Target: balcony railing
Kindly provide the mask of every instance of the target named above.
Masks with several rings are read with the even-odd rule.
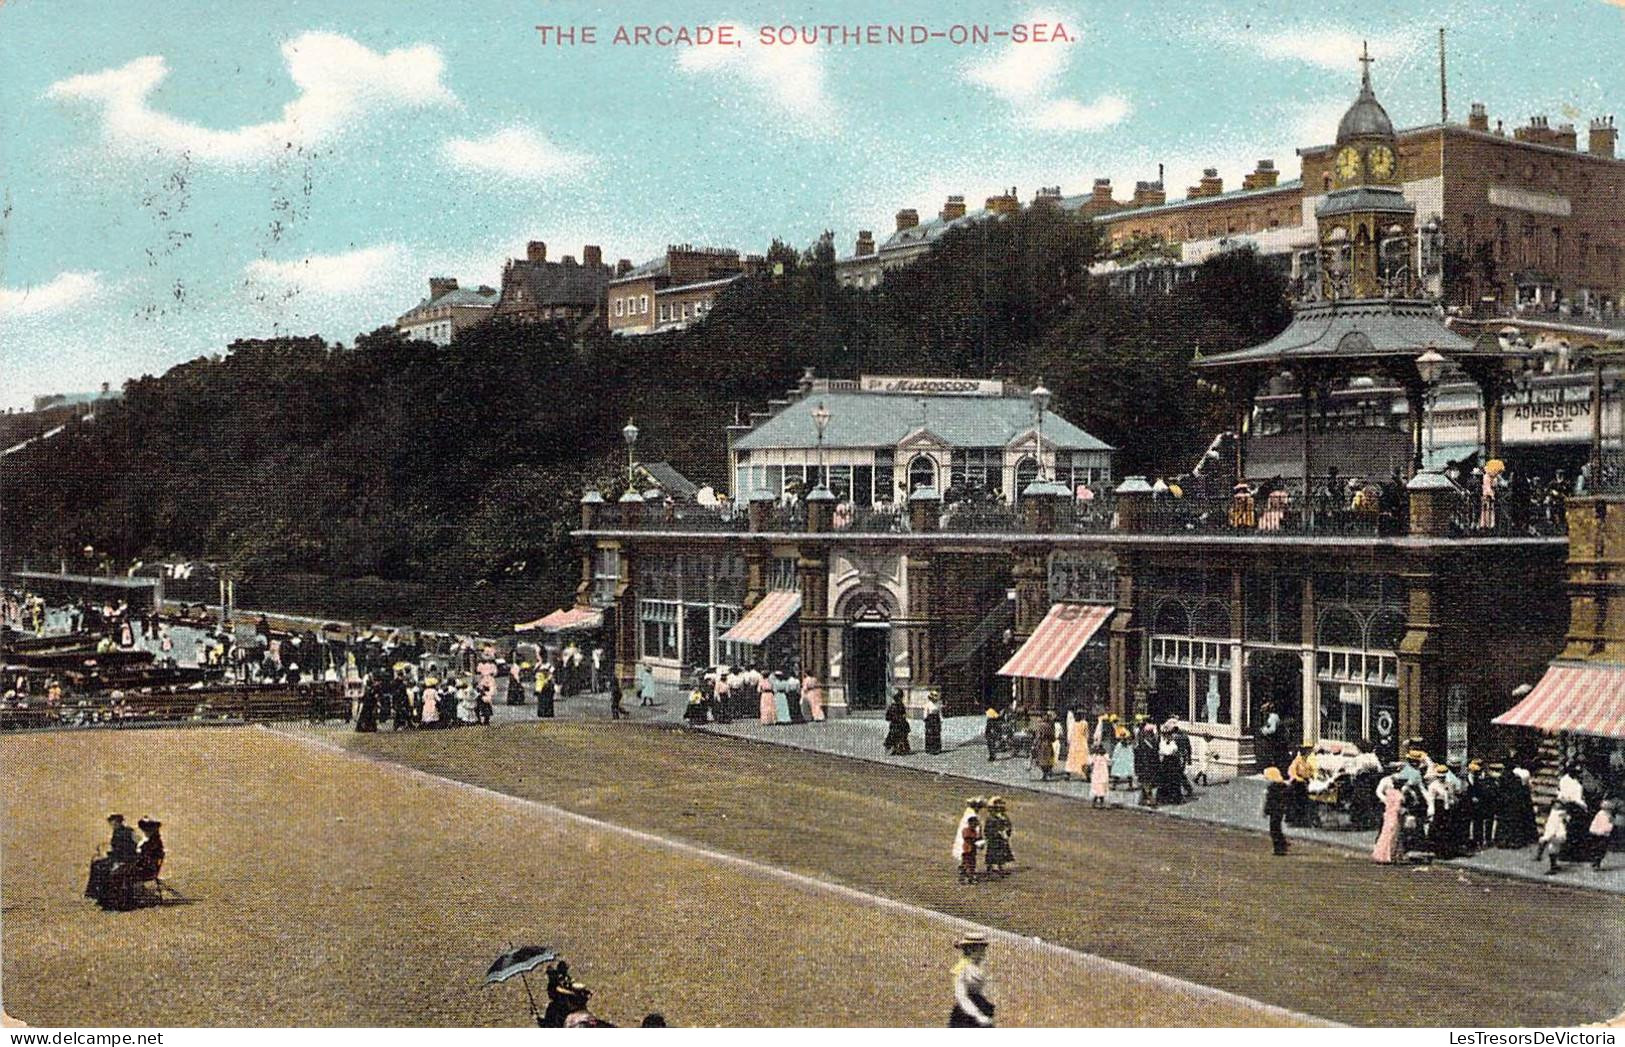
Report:
[[[1187,496],[1182,498],[1160,497],[1153,500],[1147,514],[1147,532],[1161,534],[1199,533],[1204,534],[1316,535],[1328,537],[1369,537],[1404,534],[1408,521],[1404,517],[1370,509],[1306,507],[1282,491],[1260,499],[1248,496],[1221,498]]]
[[[1410,534],[1413,492],[1371,496],[1344,506],[1328,496],[1313,499],[1307,507],[1295,492],[1279,489],[1261,496],[1197,494],[1099,494],[1089,500],[1058,499],[1055,505],[960,503],[943,508],[933,504],[924,528],[941,533],[987,535],[1132,533],[1158,535],[1354,538],[1396,537]],[[1437,508],[1427,535],[1458,538],[1517,538],[1561,536],[1566,533],[1565,498],[1560,492],[1500,493],[1487,504],[1474,491],[1447,488],[1428,491]],[[746,508],[605,503],[589,512],[590,529],[677,533],[805,533],[809,529],[806,503],[761,505]],[[919,505],[868,507],[839,502],[830,507],[830,533],[905,534],[920,529]]]

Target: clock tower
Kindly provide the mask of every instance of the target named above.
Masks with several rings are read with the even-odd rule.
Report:
[[[1369,52],[1363,50],[1361,87],[1358,97],[1339,123],[1333,157],[1333,188],[1316,208],[1319,248],[1319,297],[1330,299],[1411,298],[1418,288],[1412,259],[1415,239],[1415,208],[1403,196],[1397,137],[1391,120],[1371,88]]]

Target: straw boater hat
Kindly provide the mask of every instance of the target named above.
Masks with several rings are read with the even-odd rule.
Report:
[[[972,931],[963,933],[955,944],[956,948],[963,950],[988,947],[989,939],[985,933]]]
[[[968,807],[975,808],[983,807],[987,805],[987,801],[985,797],[980,796],[976,796],[967,799],[965,802]]]
[[[1005,807],[1005,799],[1001,796],[995,795],[988,800],[986,806],[990,808],[1001,809]]]

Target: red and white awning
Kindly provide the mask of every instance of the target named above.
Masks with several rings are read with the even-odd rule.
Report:
[[[1549,732],[1562,732],[1625,739],[1625,665],[1610,663],[1574,663],[1553,663],[1532,691],[1511,709],[1493,719],[1494,724],[1537,728]]]
[[[1053,604],[1043,620],[1015,654],[997,671],[997,675],[1047,680],[1059,680],[1086,645],[1114,611],[1111,605],[1064,603]]]
[[[798,590],[775,590],[769,592],[722,637],[722,641],[761,645],[801,609],[801,596]]]
[[[539,630],[550,632],[557,632],[598,629],[603,623],[603,609],[588,607],[572,607],[555,611],[541,618],[513,626],[516,632]]]

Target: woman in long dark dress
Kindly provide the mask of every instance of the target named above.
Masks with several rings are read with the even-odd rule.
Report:
[[[366,684],[360,702],[355,727],[356,732],[376,732],[380,689],[377,683],[369,680]]]
[[[942,753],[942,715],[937,693],[929,694],[925,707],[924,726],[924,745],[927,754],[936,755]]]
[[[891,755],[908,755],[912,751],[909,742],[910,725],[901,690],[895,690],[885,713],[885,717],[889,725],[884,742],[885,752]]]
[[[1525,848],[1535,843],[1539,836],[1532,796],[1526,776],[1527,771],[1520,767],[1509,767],[1500,777],[1495,791],[1498,808],[1495,827],[1495,847],[1505,849]]]

